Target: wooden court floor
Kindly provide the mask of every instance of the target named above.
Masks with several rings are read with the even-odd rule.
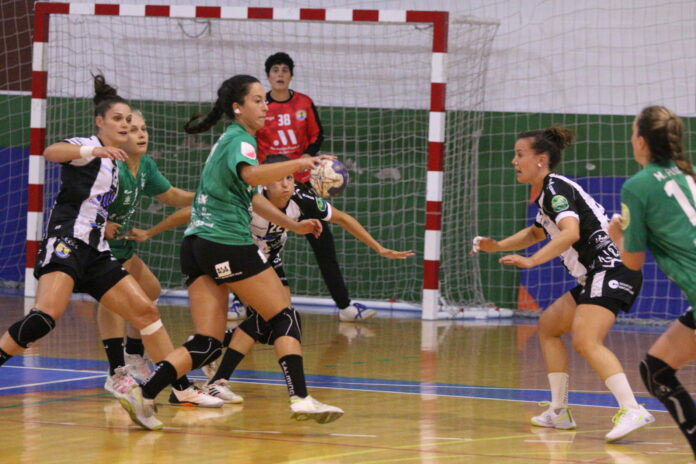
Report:
[[[542,410],[537,403],[550,397],[533,321],[496,323],[434,322],[394,318],[387,313],[363,325],[341,323],[334,317],[318,314],[303,315],[305,363],[310,391],[318,399],[344,408],[345,417],[329,425],[290,421],[286,390],[271,349],[261,345],[243,361],[233,378],[235,391],[246,399],[242,406],[227,405],[220,409],[200,409],[169,406],[167,390],[158,397],[159,417],[166,423],[163,431],[147,432],[132,424],[116,400],[102,389],[107,364],[97,334],[93,303],[75,300],[53,334],[0,369],[0,463],[44,464],[51,463],[223,463],[248,464],[293,463],[573,463],[660,464],[689,462],[691,454],[687,444],[661,405],[647,395],[638,374],[638,362],[660,331],[622,327],[611,332],[607,343],[621,359],[641,402],[656,413],[656,423],[619,444],[605,445],[603,438],[617,409],[603,385],[579,357],[572,355],[571,402],[578,427],[577,431],[557,431],[531,427],[528,419]],[[186,307],[160,307],[175,344],[183,342],[192,328]],[[22,315],[24,303],[21,297],[0,296],[0,331]],[[696,387],[696,371],[688,366],[681,374],[683,384]],[[200,371],[194,371],[193,378],[203,380]]]

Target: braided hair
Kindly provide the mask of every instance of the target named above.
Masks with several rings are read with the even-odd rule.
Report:
[[[684,123],[675,113],[663,106],[648,106],[641,111],[636,120],[637,134],[646,140],[652,161],[662,163],[673,160],[683,173],[692,177],[696,180],[696,174],[690,161],[684,152],[683,143]]]
[[[104,76],[101,74],[93,75],[93,77],[95,94],[93,98],[93,103],[95,104],[94,115],[96,117],[98,116],[105,117],[107,111],[116,103],[122,103],[130,106],[129,102],[125,99],[118,95],[117,90],[106,82]]]
[[[531,147],[537,155],[545,153],[549,158],[549,169],[552,170],[560,163],[562,155],[562,150],[572,143],[574,136],[570,130],[560,125],[554,125],[546,129],[529,131],[523,132],[518,135],[517,140],[525,138],[532,138]]]
[[[261,82],[256,78],[249,75],[236,75],[223,82],[218,91],[218,97],[212,109],[207,114],[201,113],[193,116],[184,124],[184,132],[191,134],[205,132],[215,125],[225,113],[230,118],[234,120],[235,116],[232,106],[235,102],[243,106],[244,99],[248,94],[252,84]],[[193,123],[201,118],[204,118],[197,124]]]

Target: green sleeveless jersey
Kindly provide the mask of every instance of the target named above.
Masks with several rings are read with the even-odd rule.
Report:
[[[250,229],[252,196],[257,192],[256,188],[249,185],[239,177],[237,169],[242,162],[253,166],[258,165],[256,139],[237,123],[232,123],[213,147],[203,169],[194,200],[191,220],[184,235],[195,235],[214,242],[229,245],[253,245]]]
[[[640,252],[648,248],[664,273],[681,288],[686,295],[692,307],[696,308],[696,183],[693,178],[684,174],[673,161],[668,163],[649,163],[639,172],[626,181],[621,191],[624,238],[624,250],[631,252]]]
[[[108,220],[121,224],[120,233],[124,233],[131,228],[131,220],[139,204],[143,194],[152,197],[168,191],[171,187],[170,182],[162,175],[153,159],[145,154],[141,159],[137,174],[133,176],[125,162],[118,161],[119,188],[115,201],[108,206]],[[135,242],[123,239],[115,239],[108,242],[114,256],[120,260],[126,260],[133,256],[135,248]]]

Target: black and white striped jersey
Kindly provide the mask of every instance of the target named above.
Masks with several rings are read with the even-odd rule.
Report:
[[[607,234],[608,220],[604,208],[593,199],[580,185],[565,177],[557,174],[552,173],[546,176],[542,190],[535,203],[539,208],[534,225],[544,228],[546,232],[552,239],[561,232],[557,224],[566,217],[574,217],[579,221],[580,237],[578,241],[561,254],[562,262],[572,276],[582,281],[586,274],[593,271],[613,268],[621,264],[619,252]]]
[[[317,219],[329,221],[332,215],[332,206],[322,198],[311,193],[303,189],[296,187],[294,193],[285,208],[281,210],[285,214],[292,219],[296,220],[303,219]],[[257,214],[252,212],[251,231],[253,240],[267,259],[272,253],[277,255],[282,249],[287,239],[287,232],[285,228],[270,222]]]
[[[104,228],[108,215],[106,208],[116,198],[118,187],[118,168],[116,162],[106,158],[88,157],[61,163],[61,187],[50,215],[46,233],[46,237],[74,237],[101,251],[109,250],[108,244],[104,238]],[[97,136],[87,138],[77,137],[64,140],[65,142],[77,145],[99,147],[103,145]]]

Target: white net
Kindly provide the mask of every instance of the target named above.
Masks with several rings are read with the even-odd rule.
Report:
[[[425,191],[433,32],[429,25],[279,21],[205,20],[159,18],[55,15],[51,20],[48,53],[48,94],[47,143],[67,137],[92,134],[92,73],[101,72],[135,108],[142,109],[151,130],[151,154],[173,186],[195,190],[204,158],[224,127],[220,125],[207,134],[188,137],[180,128],[192,113],[210,110],[220,83],[233,74],[253,74],[264,80],[265,57],[282,50],[290,54],[297,63],[291,88],[311,96],[318,107],[325,133],[324,152],[336,154],[350,170],[351,186],[332,203],[357,218],[384,247],[416,250],[417,258],[405,261],[386,260],[334,225],[338,258],[352,297],[385,300],[420,301],[422,285],[422,258],[425,212]],[[463,22],[451,26],[448,106],[453,112],[448,128],[448,143],[452,140],[452,167],[467,165],[467,189],[455,188],[449,197],[458,204],[475,204],[475,169],[477,138],[481,131],[481,109],[485,55],[496,28],[494,24]],[[309,246],[302,237],[290,237],[284,259],[294,294],[324,297],[327,293]],[[182,288],[177,252],[182,232],[181,228],[138,246],[138,252],[162,280],[163,288]],[[450,264],[451,268],[466,266],[466,273],[453,273],[459,280],[449,282],[449,288],[466,289],[453,294],[456,301],[482,299],[474,261],[468,260]],[[135,224],[146,227],[172,211],[155,201],[145,202]],[[47,169],[46,210],[50,209],[58,183],[56,165]],[[473,214],[467,218],[467,231],[473,230]],[[458,241],[457,231],[446,243]]]

